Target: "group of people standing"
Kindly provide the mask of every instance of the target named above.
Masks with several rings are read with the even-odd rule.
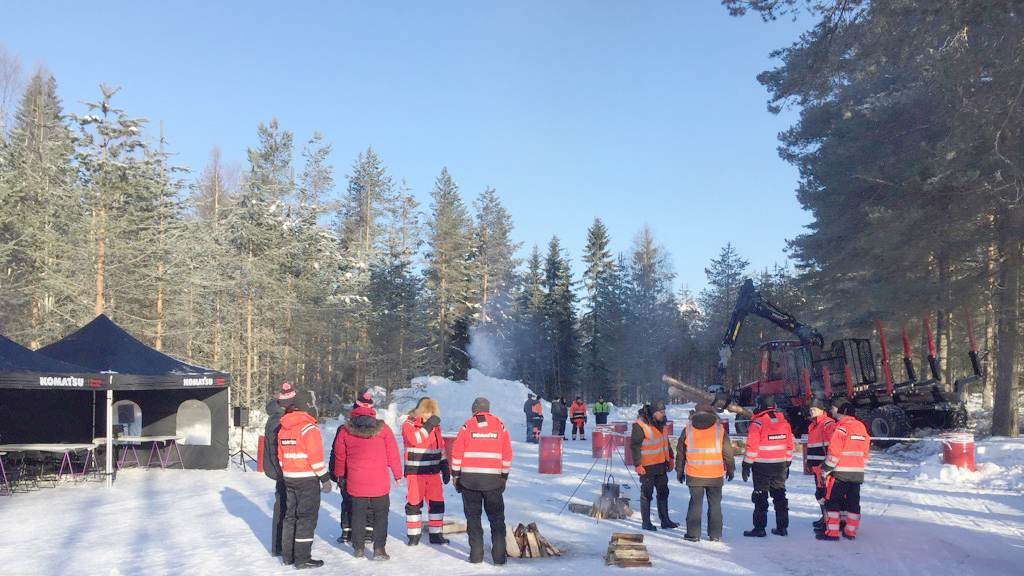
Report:
[[[473,415],[461,428],[453,444],[450,465],[445,454],[438,403],[430,398],[421,398],[402,423],[403,455],[399,454],[394,432],[375,412],[370,391],[360,391],[351,411],[335,437],[329,459],[325,460],[315,401],[311,391],[297,391],[285,382],[277,399],[269,401],[264,459],[266,475],[277,481],[270,553],[298,569],[321,567],[324,561],[310,557],[320,503],[320,494],[332,491],[332,481],[337,483],[342,495],[340,543],[351,543],[354,558],[366,558],[366,541],[372,542],[374,561],[389,560],[386,548],[391,487],[406,483],[406,530],[408,546],[419,545],[423,528],[423,507],[426,503],[428,542],[441,546],[449,542],[443,534],[445,504],[442,484],[453,483],[456,491],[462,495],[470,547],[469,562],[482,563],[484,552],[481,513],[487,513],[492,539],[492,561],[504,565],[506,558],[503,496],[513,457],[510,437],[502,422],[491,413],[488,400],[478,397],[472,404]]]
[[[673,448],[665,430],[665,406],[663,402],[652,402],[641,410],[632,428],[631,447],[635,470],[640,477],[642,529],[658,530],[651,520],[651,501],[657,491],[657,508],[661,529],[671,529],[680,526],[668,517],[668,471],[674,469],[679,483],[686,483],[690,492],[684,539],[693,542],[700,541],[703,501],[708,500],[708,538],[712,541],[721,541],[723,528],[721,504],[724,481],[733,481],[735,470],[734,450],[725,426],[709,403],[697,405]],[[823,517],[813,523],[817,540],[837,541],[842,537],[855,539],[860,523],[860,489],[870,448],[870,438],[863,424],[854,417],[855,406],[842,400],[831,407],[821,399],[813,399],[808,408],[810,418],[807,446],[808,467],[815,477],[816,495]],[[793,458],[794,438],[791,426],[770,395],[758,397],[756,410],[748,429],[742,465],[742,479],[746,482],[753,476],[753,529],[742,532],[745,537],[765,537],[768,521],[769,496],[775,508],[775,527],[770,530],[773,535],[787,536],[789,524],[786,484]]]
[[[551,432],[552,436],[560,436],[565,440],[569,439],[566,435],[566,421],[572,421],[572,439],[586,440],[584,426],[588,419],[587,409],[582,396],[576,396],[574,401],[568,407],[561,395],[556,395],[551,402],[551,415],[552,421]],[[543,420],[543,408],[537,395],[531,392],[523,407],[526,419],[526,441],[532,443],[538,443],[542,428]],[[611,405],[602,396],[594,406],[593,411],[597,425],[606,424]]]

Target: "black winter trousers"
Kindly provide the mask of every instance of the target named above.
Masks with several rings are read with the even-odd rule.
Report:
[[[708,537],[721,539],[723,528],[723,519],[721,505],[723,486],[689,486],[690,498],[686,520],[686,535],[694,537],[699,537],[701,530],[702,511],[704,496],[707,495],[708,507]]]
[[[504,563],[506,558],[506,532],[503,495],[500,489],[488,491],[479,491],[463,488],[462,495],[467,524],[467,532],[470,548],[470,562],[481,562],[484,554],[483,541],[482,512],[486,512],[490,527],[492,547],[492,558],[495,563]]]
[[[277,556],[282,554],[282,534],[286,509],[286,487],[283,478],[276,479],[275,500],[273,511],[272,526],[272,531],[271,554]]]
[[[301,564],[311,559],[311,548],[320,505],[321,484],[317,476],[308,478],[286,478],[284,482],[286,487],[286,509],[282,531],[282,556],[286,563]]]
[[[595,413],[595,419],[596,425],[603,425],[607,423],[608,413],[601,412],[603,413]]]
[[[771,496],[775,511],[777,529],[788,529],[788,502],[785,485],[786,480],[785,476],[759,474],[755,468],[753,472],[753,485],[754,489],[751,499],[754,504],[753,525],[754,529],[763,529],[767,526],[768,498]]]
[[[349,495],[346,489],[342,487],[341,492],[342,496],[341,513],[341,518],[340,522],[342,530],[341,542],[350,542],[352,539],[352,527],[351,523],[352,517],[352,507],[353,497]],[[373,516],[372,511],[368,511],[366,519],[365,528],[365,540],[372,540],[373,532]]]
[[[646,474],[640,475],[641,491],[641,516],[644,524],[650,523],[650,504],[656,489],[657,491],[657,506],[659,519],[663,523],[669,522],[668,509],[668,502],[669,490],[667,473],[662,472],[657,474]]]
[[[366,531],[368,514],[372,512],[372,540],[374,549],[383,548],[386,544],[390,503],[389,494],[378,497],[352,497],[352,514],[351,518],[352,536],[352,544],[354,549],[360,549],[364,547],[366,539]]]
[[[566,420],[553,420],[552,425],[552,435],[564,437],[565,433],[566,425]]]

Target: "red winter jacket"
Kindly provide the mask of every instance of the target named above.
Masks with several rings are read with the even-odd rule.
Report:
[[[318,478],[322,481],[328,478],[328,471],[324,459],[322,437],[314,417],[303,411],[294,410],[286,413],[280,420],[280,428],[277,439],[279,464],[284,478]]]
[[[370,407],[357,407],[350,414],[335,440],[332,453],[332,467],[336,477],[345,479],[347,492],[354,497],[379,497],[389,493],[392,485],[388,472],[388,468],[395,479],[402,479],[402,463],[394,433],[383,421],[377,419],[375,411]]]

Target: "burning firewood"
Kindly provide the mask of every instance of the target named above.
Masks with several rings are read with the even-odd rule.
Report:
[[[560,551],[540,534],[535,522],[525,526],[520,523],[515,528],[506,532],[506,551],[509,556],[520,558],[533,558],[560,555]]]

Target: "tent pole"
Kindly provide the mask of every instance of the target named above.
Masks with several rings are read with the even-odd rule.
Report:
[[[113,428],[112,420],[113,412],[112,408],[113,400],[113,389],[109,388],[106,392],[106,468],[105,480],[106,487],[112,487],[113,473],[112,474],[113,462],[113,446],[112,442]],[[113,378],[111,374],[110,379],[111,387]]]

